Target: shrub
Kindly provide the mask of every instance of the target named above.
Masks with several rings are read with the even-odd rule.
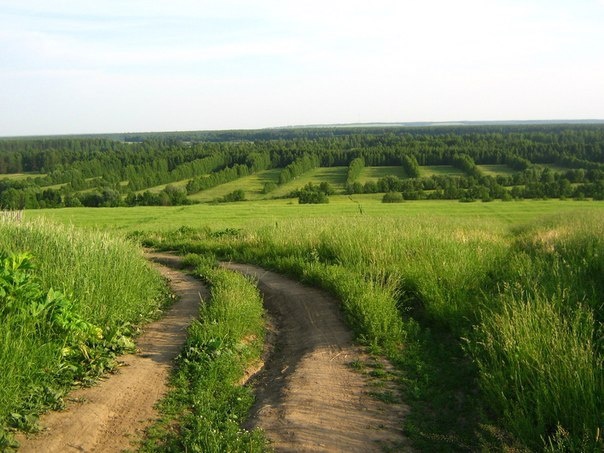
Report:
[[[385,193],[382,199],[383,204],[384,203],[399,203],[404,201],[402,193],[398,192],[389,192]]]

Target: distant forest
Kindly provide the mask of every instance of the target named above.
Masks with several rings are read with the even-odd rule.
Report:
[[[191,194],[270,169],[280,169],[278,179],[264,187],[267,198],[276,186],[294,181],[298,176],[318,167],[348,167],[345,194],[399,192],[403,199],[458,199],[462,201],[535,198],[581,198],[604,199],[604,125],[544,125],[506,125],[399,128],[387,127],[364,128],[360,127],[291,128],[250,131],[188,132],[8,139],[0,139],[0,209],[12,209],[189,204]],[[364,167],[396,166],[403,168],[397,175],[387,175],[376,181],[359,182],[359,177]],[[460,170],[454,175],[445,174],[422,176],[422,166],[447,165]],[[504,165],[511,171],[496,176],[484,174],[479,165]],[[160,192],[148,188],[166,185]],[[178,187],[170,183],[188,181]]]

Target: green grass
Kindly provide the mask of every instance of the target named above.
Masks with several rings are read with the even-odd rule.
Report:
[[[185,261],[196,266],[196,272],[211,286],[211,298],[202,305],[199,320],[194,322],[189,329],[187,342],[178,359],[178,366],[172,378],[172,389],[160,404],[163,419],[150,429],[143,451],[204,451],[211,452],[234,451],[258,452],[268,450],[267,443],[262,433],[258,430],[249,431],[241,428],[241,424],[246,420],[253,401],[252,389],[239,385],[246,368],[259,360],[263,349],[264,327],[262,300],[253,282],[236,273],[213,267],[208,256],[189,255]]]
[[[258,226],[244,225],[227,233],[205,229],[147,235],[151,244],[202,253],[211,252],[227,259],[257,262],[331,291],[342,301],[344,312],[359,341],[387,355],[404,372],[403,388],[413,408],[406,422],[407,432],[418,446],[426,449],[448,451],[452,449],[488,450],[506,445],[594,452],[603,446],[597,431],[602,424],[604,386],[601,296],[604,290],[601,276],[604,272],[604,213],[599,202],[583,206],[587,209],[550,214],[573,203],[554,202],[549,216],[539,220],[535,214],[522,218],[520,211],[547,205],[516,203],[484,204],[514,210],[514,220],[483,211],[483,216],[464,215],[461,207],[450,204],[434,205],[449,215],[433,214],[368,216],[357,214],[353,221],[343,216],[298,218]]]
[[[170,183],[164,184],[140,190],[134,193],[139,194],[148,191],[154,193],[158,193],[165,189],[169,185],[171,185],[180,188],[185,188],[190,179],[183,180],[177,181]],[[120,184],[122,186],[127,186],[129,182],[125,181],[121,181]]]
[[[407,177],[405,170],[402,166],[385,166],[381,167],[365,167],[357,181],[363,184],[369,181],[376,181],[381,178],[391,175],[402,179]]]
[[[450,165],[434,165],[430,166],[420,166],[420,177],[443,176],[465,176],[465,173],[461,170],[454,167]]]
[[[168,207],[102,208],[68,208],[25,211],[24,216],[28,219],[44,217],[58,222],[91,228],[128,231],[139,230],[168,230],[180,226],[197,228],[206,227],[215,229],[248,227],[253,228],[293,219],[315,218],[320,219],[346,219],[351,222],[367,217],[381,217],[404,218],[431,215],[445,220],[449,218],[487,219],[510,224],[529,221],[544,215],[580,211],[591,211],[604,212],[604,204],[600,202],[585,201],[529,200],[510,202],[495,201],[488,203],[460,203],[456,201],[440,200],[408,201],[395,205],[381,203],[382,194],[331,196],[329,204],[315,205],[299,205],[295,199],[266,200],[212,205],[203,204],[199,205]]]
[[[115,365],[114,355],[133,345],[129,338],[135,331],[135,327],[155,315],[163,301],[164,284],[160,277],[148,267],[137,246],[121,237],[39,221],[31,223],[16,223],[0,221],[0,253],[27,253],[32,257],[19,266],[6,260],[4,267],[4,289],[0,291],[0,305],[4,311],[0,310],[0,417],[0,449],[4,448],[1,437],[7,426],[29,429],[34,428],[36,414],[48,407],[60,408],[62,396],[73,381],[87,382]]]
[[[204,202],[210,202],[222,197],[236,190],[240,189],[244,190],[247,200],[257,200],[268,196],[272,196],[272,193],[268,195],[262,194],[263,185],[267,182],[277,182],[280,169],[273,169],[259,172],[255,174],[238,179],[197,193],[190,196],[192,200]]]
[[[317,185],[323,182],[329,183],[336,192],[343,192],[345,187],[347,171],[347,167],[320,167],[307,172],[291,181],[278,187],[268,195],[275,197],[282,197],[287,195],[292,192],[301,188],[309,183]]]
[[[504,164],[494,164],[490,165],[477,165],[478,168],[484,175],[496,177],[497,176],[510,176],[516,172],[513,169]]]
[[[17,180],[23,180],[29,178],[33,178],[46,176],[46,174],[38,173],[13,173],[9,174],[0,174],[0,179]]]

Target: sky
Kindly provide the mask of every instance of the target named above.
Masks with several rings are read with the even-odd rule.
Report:
[[[378,122],[520,120],[543,119],[604,119],[604,0],[295,0],[173,0],[169,1],[145,0],[0,0],[0,136],[190,130],[245,129],[298,125]]]

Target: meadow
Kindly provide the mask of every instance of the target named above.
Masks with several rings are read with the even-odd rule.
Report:
[[[377,214],[368,205],[363,214],[304,216],[267,222],[261,226],[225,221],[218,230],[207,227],[140,234],[146,244],[189,252],[218,254],[221,258],[257,263],[293,275],[312,284],[321,286],[338,296],[358,339],[376,352],[388,355],[402,369],[401,383],[416,406],[405,427],[420,448],[446,450],[470,445],[470,449],[491,448],[499,442],[531,449],[594,451],[600,448],[604,388],[601,297],[604,266],[604,212],[602,204],[581,205],[570,202],[554,202],[550,204],[526,203],[477,204],[470,215],[465,204],[417,205],[413,215]],[[450,421],[461,412],[466,425]],[[428,213],[438,207],[445,208],[438,214]],[[478,206],[495,206],[492,211]],[[479,413],[494,414],[484,419]]]
[[[601,451],[604,413],[603,341],[604,209],[604,130],[599,124],[463,128],[404,128],[304,129],[163,135],[5,140],[0,145],[0,208],[24,213],[23,224],[13,214],[0,218],[0,320],[3,324],[0,351],[0,414],[0,449],[11,443],[6,428],[32,429],[38,411],[57,406],[71,382],[88,382],[111,367],[115,355],[130,348],[138,325],[159,311],[166,289],[140,256],[141,245],[185,253],[214,291],[208,308],[192,329],[175,382],[172,402],[166,402],[165,424],[144,448],[151,450],[195,448],[210,449],[265,448],[260,435],[237,430],[227,408],[232,402],[240,420],[252,396],[231,385],[250,356],[231,354],[229,363],[211,363],[211,377],[195,360],[210,364],[209,356],[197,353],[217,344],[227,351],[261,321],[260,301],[251,284],[208,264],[216,259],[255,262],[335,294],[357,339],[373,354],[389,358],[410,411],[402,426],[417,449],[430,451],[489,450]],[[210,424],[197,423],[195,403],[202,398],[217,416]],[[384,194],[396,195],[400,203],[382,203]],[[169,429],[180,419],[181,439]],[[211,389],[226,397],[210,401]],[[221,369],[230,377],[220,382]]]
[[[149,246],[261,264],[330,291],[341,300],[348,320],[359,340],[375,353],[386,355],[400,370],[400,384],[413,408],[404,428],[418,448],[427,450],[488,449],[504,444],[511,448],[539,450],[596,451],[602,447],[601,433],[604,389],[601,298],[604,269],[604,207],[600,202],[547,200],[479,203],[461,203],[454,201],[409,201],[393,206],[380,203],[378,194],[333,197],[328,205],[299,205],[292,199],[158,208],[71,209],[27,212],[27,216],[47,216],[61,222],[94,229],[101,228],[120,232]]]

